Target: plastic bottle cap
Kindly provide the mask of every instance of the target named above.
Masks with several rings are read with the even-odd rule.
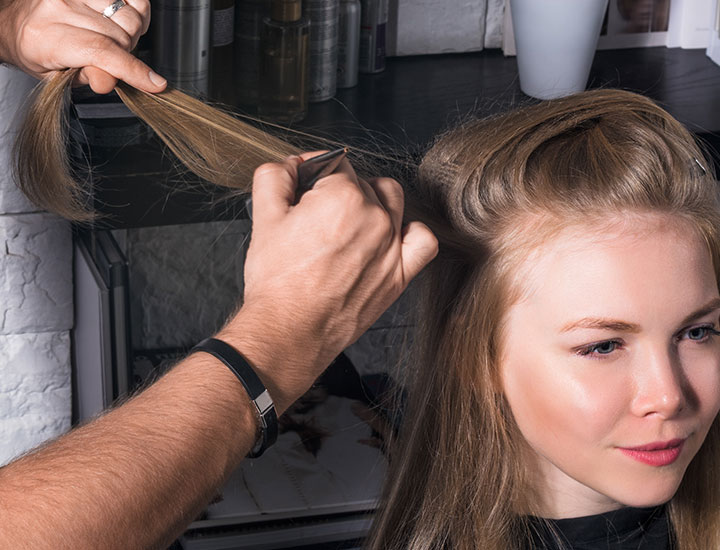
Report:
[[[300,0],[274,0],[272,6],[272,12],[271,10],[272,19],[281,22],[291,22],[299,20],[302,14],[301,9],[301,4]]]

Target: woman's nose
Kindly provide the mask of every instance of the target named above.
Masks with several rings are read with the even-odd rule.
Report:
[[[663,418],[671,418],[676,416],[687,406],[689,398],[687,384],[679,358],[670,350],[651,350],[638,360],[642,364],[634,365],[635,394],[632,405],[634,415],[643,417],[651,415],[657,415]]]

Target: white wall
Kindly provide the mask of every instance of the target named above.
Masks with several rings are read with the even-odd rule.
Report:
[[[389,0],[388,36],[387,53],[392,56],[398,56],[477,51],[487,48],[500,48],[504,5],[504,0],[404,0]]]
[[[69,430],[71,416],[70,331],[73,321],[72,288],[72,250],[69,224],[55,216],[39,211],[27,201],[14,184],[11,172],[11,151],[24,109],[23,102],[37,81],[12,68],[0,66],[0,466],[42,442]]]

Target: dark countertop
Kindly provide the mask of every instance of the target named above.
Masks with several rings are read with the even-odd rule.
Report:
[[[311,105],[308,117],[296,128],[323,136],[335,137],[357,146],[370,142],[411,152],[421,151],[434,135],[470,114],[487,115],[533,101],[520,91],[515,58],[505,58],[498,49],[475,53],[397,58],[388,59],[386,72],[375,75],[361,75],[358,87],[339,91],[333,100]],[[178,176],[172,169],[172,160],[163,155],[159,144],[152,143],[118,148],[94,148],[91,152],[97,208],[105,217],[101,227],[123,228],[229,219],[243,215],[240,201],[221,201],[209,206],[220,195],[197,190],[181,190],[177,184]],[[720,152],[720,68],[705,56],[705,51],[658,48],[597,51],[588,87],[618,87],[642,93],[654,99]]]

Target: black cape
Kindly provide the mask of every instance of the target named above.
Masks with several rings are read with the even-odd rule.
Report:
[[[625,508],[597,515],[575,518],[555,520],[547,520],[536,518],[529,518],[535,532],[532,543],[526,546],[535,550],[672,550],[671,535],[665,506],[649,508]]]

